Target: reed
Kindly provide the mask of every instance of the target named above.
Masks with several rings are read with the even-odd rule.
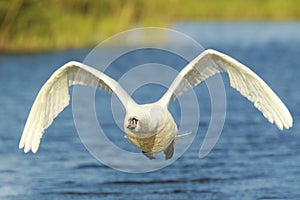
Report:
[[[132,27],[151,26],[168,26],[174,22],[195,20],[210,21],[293,21],[300,19],[300,1],[296,0],[253,0],[249,1],[231,0],[167,0],[161,1],[155,0],[151,1],[137,0],[103,0],[99,1],[77,0],[51,0],[47,1],[33,0],[2,0],[0,3],[0,52],[30,52],[45,51],[72,48],[80,48],[94,45],[114,34]]]

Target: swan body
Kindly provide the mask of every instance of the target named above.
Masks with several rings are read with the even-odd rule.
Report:
[[[152,153],[163,151],[165,151],[166,157],[167,159],[167,151],[172,148],[173,142],[178,131],[177,126],[171,114],[168,110],[166,106],[160,104],[160,101],[155,103],[151,104],[138,105],[131,110],[130,108],[126,115],[124,123],[124,128],[127,139],[134,145],[138,148],[141,149],[144,154],[150,158]],[[129,129],[127,125],[128,124],[126,120],[133,117],[138,119],[137,127],[133,129]]]
[[[125,136],[129,141],[143,152],[148,158],[153,159],[152,153],[164,151],[166,159],[170,159],[174,151],[174,139],[184,137],[181,135],[177,135],[177,126],[171,114],[168,110],[168,107],[171,102],[186,91],[202,82],[206,79],[218,73],[227,72],[229,77],[231,86],[237,90],[250,101],[254,103],[254,105],[271,123],[275,123],[280,130],[291,128],[293,121],[291,114],[283,103],[267,84],[257,75],[247,67],[236,60],[220,52],[210,49],[204,51],[181,70],[167,91],[160,100],[151,104],[140,105],[135,102],[119,84],[119,83],[105,74],[89,66],[79,62],[73,61],[67,63],[60,68],[48,79],[39,92],[34,102],[25,125],[19,145],[19,148],[24,148],[25,154],[31,150],[34,154],[38,150],[43,133],[52,123],[55,118],[69,103],[70,97],[68,87],[74,85],[84,85],[102,90],[108,92],[116,94],[125,108],[126,114],[124,121],[124,128]]]

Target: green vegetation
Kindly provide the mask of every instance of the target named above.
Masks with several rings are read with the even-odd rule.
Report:
[[[167,26],[177,21],[194,20],[204,20],[225,21],[258,20],[271,21],[296,20],[300,19],[300,0],[253,0],[249,1],[233,0],[142,0],[50,0],[46,1],[38,0],[0,0],[0,52],[31,52],[84,47],[94,45],[112,35],[119,32],[133,27],[150,26]]]

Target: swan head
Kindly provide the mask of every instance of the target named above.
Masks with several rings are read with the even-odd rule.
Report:
[[[125,128],[129,131],[133,133],[140,133],[147,132],[149,128],[148,124],[150,120],[149,121],[149,117],[143,114],[139,114],[135,113],[127,116],[124,122]]]
[[[151,104],[149,105],[140,106],[132,112],[128,112],[124,120],[124,128],[128,131],[132,133],[139,134],[149,134],[156,133],[160,127],[162,127],[165,120],[165,114],[161,107],[156,106]]]

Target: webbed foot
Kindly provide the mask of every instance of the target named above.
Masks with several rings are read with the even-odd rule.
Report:
[[[174,151],[174,139],[170,144],[164,151],[165,156],[165,160],[171,159],[173,157]]]
[[[149,153],[142,151],[142,152],[145,156],[151,160],[155,159],[155,157],[151,154],[153,153]]]

